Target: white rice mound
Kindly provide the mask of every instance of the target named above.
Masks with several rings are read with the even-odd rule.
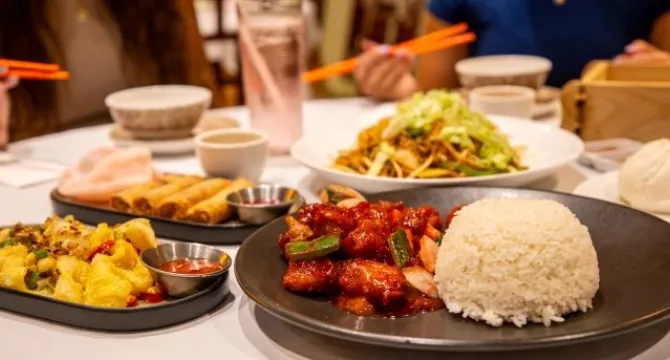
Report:
[[[585,312],[592,308],[592,300],[599,287],[599,270],[597,256],[588,230],[568,208],[555,201],[542,199],[495,199],[491,198],[478,201],[464,207],[456,214],[444,236],[438,253],[435,280],[439,292],[449,312],[485,322],[493,326],[500,326],[505,322],[510,322],[519,327],[526,325],[528,321],[550,326],[554,322],[564,322],[562,315],[578,311]]]

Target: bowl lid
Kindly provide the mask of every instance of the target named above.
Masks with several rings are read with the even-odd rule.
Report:
[[[211,101],[212,94],[210,90],[204,87],[185,85],[158,85],[156,86],[150,86],[131,88],[118,91],[108,95],[105,99],[105,104],[110,108],[132,110],[146,110],[163,109],[188,106]]]
[[[552,67],[551,61],[542,57],[526,55],[492,55],[488,56],[475,57],[462,60],[456,63],[455,68],[458,73],[462,75],[475,76],[510,76],[535,74],[550,71]]]

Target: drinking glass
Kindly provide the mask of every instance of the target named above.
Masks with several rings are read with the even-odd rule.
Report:
[[[242,77],[246,104],[250,114],[250,123],[252,128],[264,130],[270,134],[268,146],[271,153],[277,155],[287,154],[291,146],[302,134],[302,111],[303,91],[301,76],[304,70],[305,26],[302,11],[302,0],[239,0],[239,41],[242,65]]]

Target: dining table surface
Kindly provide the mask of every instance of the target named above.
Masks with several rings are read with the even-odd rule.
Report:
[[[472,359],[623,359],[656,360],[670,359],[670,324],[666,322],[604,340],[562,347],[518,352],[482,353],[445,353],[389,348],[355,343],[319,335],[284,322],[255,305],[241,290],[233,276],[231,283],[231,295],[217,308],[204,316],[182,324],[154,331],[125,333],[107,333],[74,328],[6,311],[0,311],[0,359],[8,360],[139,359],[143,360],[194,359],[326,359]],[[63,167],[72,166],[93,148],[112,143],[109,136],[111,124],[66,131],[12,143],[8,151],[20,158],[51,163]],[[304,107],[304,134],[311,136],[328,136],[329,132],[351,129],[358,116],[379,105],[363,98],[307,100]],[[0,223],[9,225],[17,222],[36,223],[44,221],[52,212],[49,194],[56,184],[56,180],[22,188],[0,185]],[[327,183],[288,156],[270,157],[261,180],[297,188],[309,202],[317,199],[316,192]],[[599,173],[575,162],[559,169],[553,175],[527,186],[538,189],[571,192],[580,182]],[[181,156],[153,157],[158,170],[186,173],[202,173],[194,153]],[[244,107],[209,110],[237,119],[244,126],[248,126],[248,116]],[[239,246],[219,246],[234,257]]]

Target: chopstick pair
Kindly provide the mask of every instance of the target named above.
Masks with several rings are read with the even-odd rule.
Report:
[[[469,29],[466,23],[460,23],[459,24],[401,43],[395,45],[390,48],[390,53],[394,53],[401,49],[407,50],[415,55],[420,55],[461,45],[470,43],[476,40],[475,34],[471,32],[465,32]],[[331,77],[346,75],[354,72],[358,62],[358,58],[352,58],[326,66],[304,73],[302,77],[303,82],[310,83],[321,81]]]
[[[0,59],[0,67],[4,67],[8,69],[4,74],[0,75],[1,78],[12,77],[16,77],[21,79],[36,80],[66,80],[70,78],[69,72],[62,70],[59,65],[55,64],[40,63],[6,59]]]

